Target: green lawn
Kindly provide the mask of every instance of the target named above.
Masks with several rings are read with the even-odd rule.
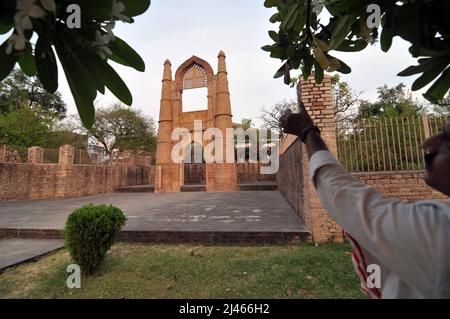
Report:
[[[82,289],[67,289],[66,284],[66,267],[73,262],[68,253],[64,250],[53,253],[35,262],[9,269],[0,274],[0,298],[7,298],[366,298],[360,291],[357,277],[351,264],[349,245],[330,244],[319,246],[308,245],[249,247],[233,246],[149,245],[120,243],[113,246],[98,274],[88,277],[82,277]]]

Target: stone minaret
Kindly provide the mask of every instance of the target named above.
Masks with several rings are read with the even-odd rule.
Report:
[[[223,51],[220,51],[218,57],[218,66],[216,94],[215,127],[220,129],[222,131],[224,138],[224,144],[223,148],[224,152],[224,163],[214,163],[214,191],[219,191],[223,192],[236,191],[237,185],[237,180],[236,167],[235,163],[226,163],[227,158],[234,160],[234,139],[233,135],[226,137],[226,128],[232,128],[232,117],[230,97],[228,82],[228,75],[225,61],[226,57]]]
[[[180,191],[179,174],[179,164],[172,163],[171,154],[173,144],[171,140],[171,136],[173,128],[173,112],[171,95],[172,85],[172,77],[171,62],[167,59],[164,64],[164,70],[162,84],[162,88],[160,108],[159,125],[157,140],[157,150],[155,180],[155,193],[166,192],[178,192]]]

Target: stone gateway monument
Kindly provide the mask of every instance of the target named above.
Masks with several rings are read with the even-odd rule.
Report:
[[[232,128],[232,115],[225,54],[221,51],[218,56],[218,70],[216,75],[209,63],[200,58],[193,56],[181,65],[175,73],[175,79],[172,78],[171,62],[167,59],[164,64],[158,135],[157,141],[155,185],[155,193],[172,192],[180,192],[184,182],[184,163],[177,163],[172,160],[171,152],[175,144],[179,142],[171,140],[172,132],[177,128],[187,128],[193,137],[196,134],[203,134],[206,129],[214,127],[220,129],[224,137],[223,142],[223,150],[227,150],[233,154],[225,154],[230,158],[234,158],[234,140],[233,136],[225,138],[226,128]],[[206,191],[211,192],[233,192],[237,190],[237,182],[236,163],[207,162],[205,175]],[[207,110],[188,112],[183,112],[183,90],[207,87]],[[201,121],[201,132],[196,132],[198,126],[194,127],[194,121]],[[210,141],[204,141],[201,146],[205,146]]]

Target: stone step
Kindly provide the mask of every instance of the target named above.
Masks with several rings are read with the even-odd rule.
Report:
[[[206,185],[204,184],[186,184],[181,187],[181,192],[205,192],[206,190]]]
[[[309,231],[120,231],[118,238],[118,242],[155,243],[186,244],[192,243],[199,244],[245,244],[267,245],[278,244],[295,244],[305,242],[311,242],[311,235]],[[49,229],[0,229],[0,238],[52,239],[63,239],[63,234],[61,230]]]
[[[274,191],[278,190],[278,183],[270,181],[260,182],[242,183],[238,184],[239,191]],[[121,193],[150,193],[154,192],[154,185],[140,185],[136,186],[127,186],[117,187],[114,192]],[[181,187],[181,192],[206,192],[206,185],[202,184],[187,184]]]
[[[117,187],[115,190],[115,192],[120,193],[153,193],[154,191],[154,185],[139,185],[137,186],[127,186]]]
[[[239,190],[242,191],[277,191],[278,189],[278,185],[276,182],[268,181],[263,181],[265,182],[260,182],[242,183],[238,184]]]

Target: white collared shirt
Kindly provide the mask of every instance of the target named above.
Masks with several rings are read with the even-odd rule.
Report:
[[[406,203],[394,198],[390,198],[364,183],[347,172],[329,151],[318,151],[310,158],[310,174],[323,207],[354,240],[360,247],[360,261],[362,265],[377,264],[381,270],[381,284],[378,297],[385,298],[450,298],[450,204],[435,200],[425,200],[414,203]]]

